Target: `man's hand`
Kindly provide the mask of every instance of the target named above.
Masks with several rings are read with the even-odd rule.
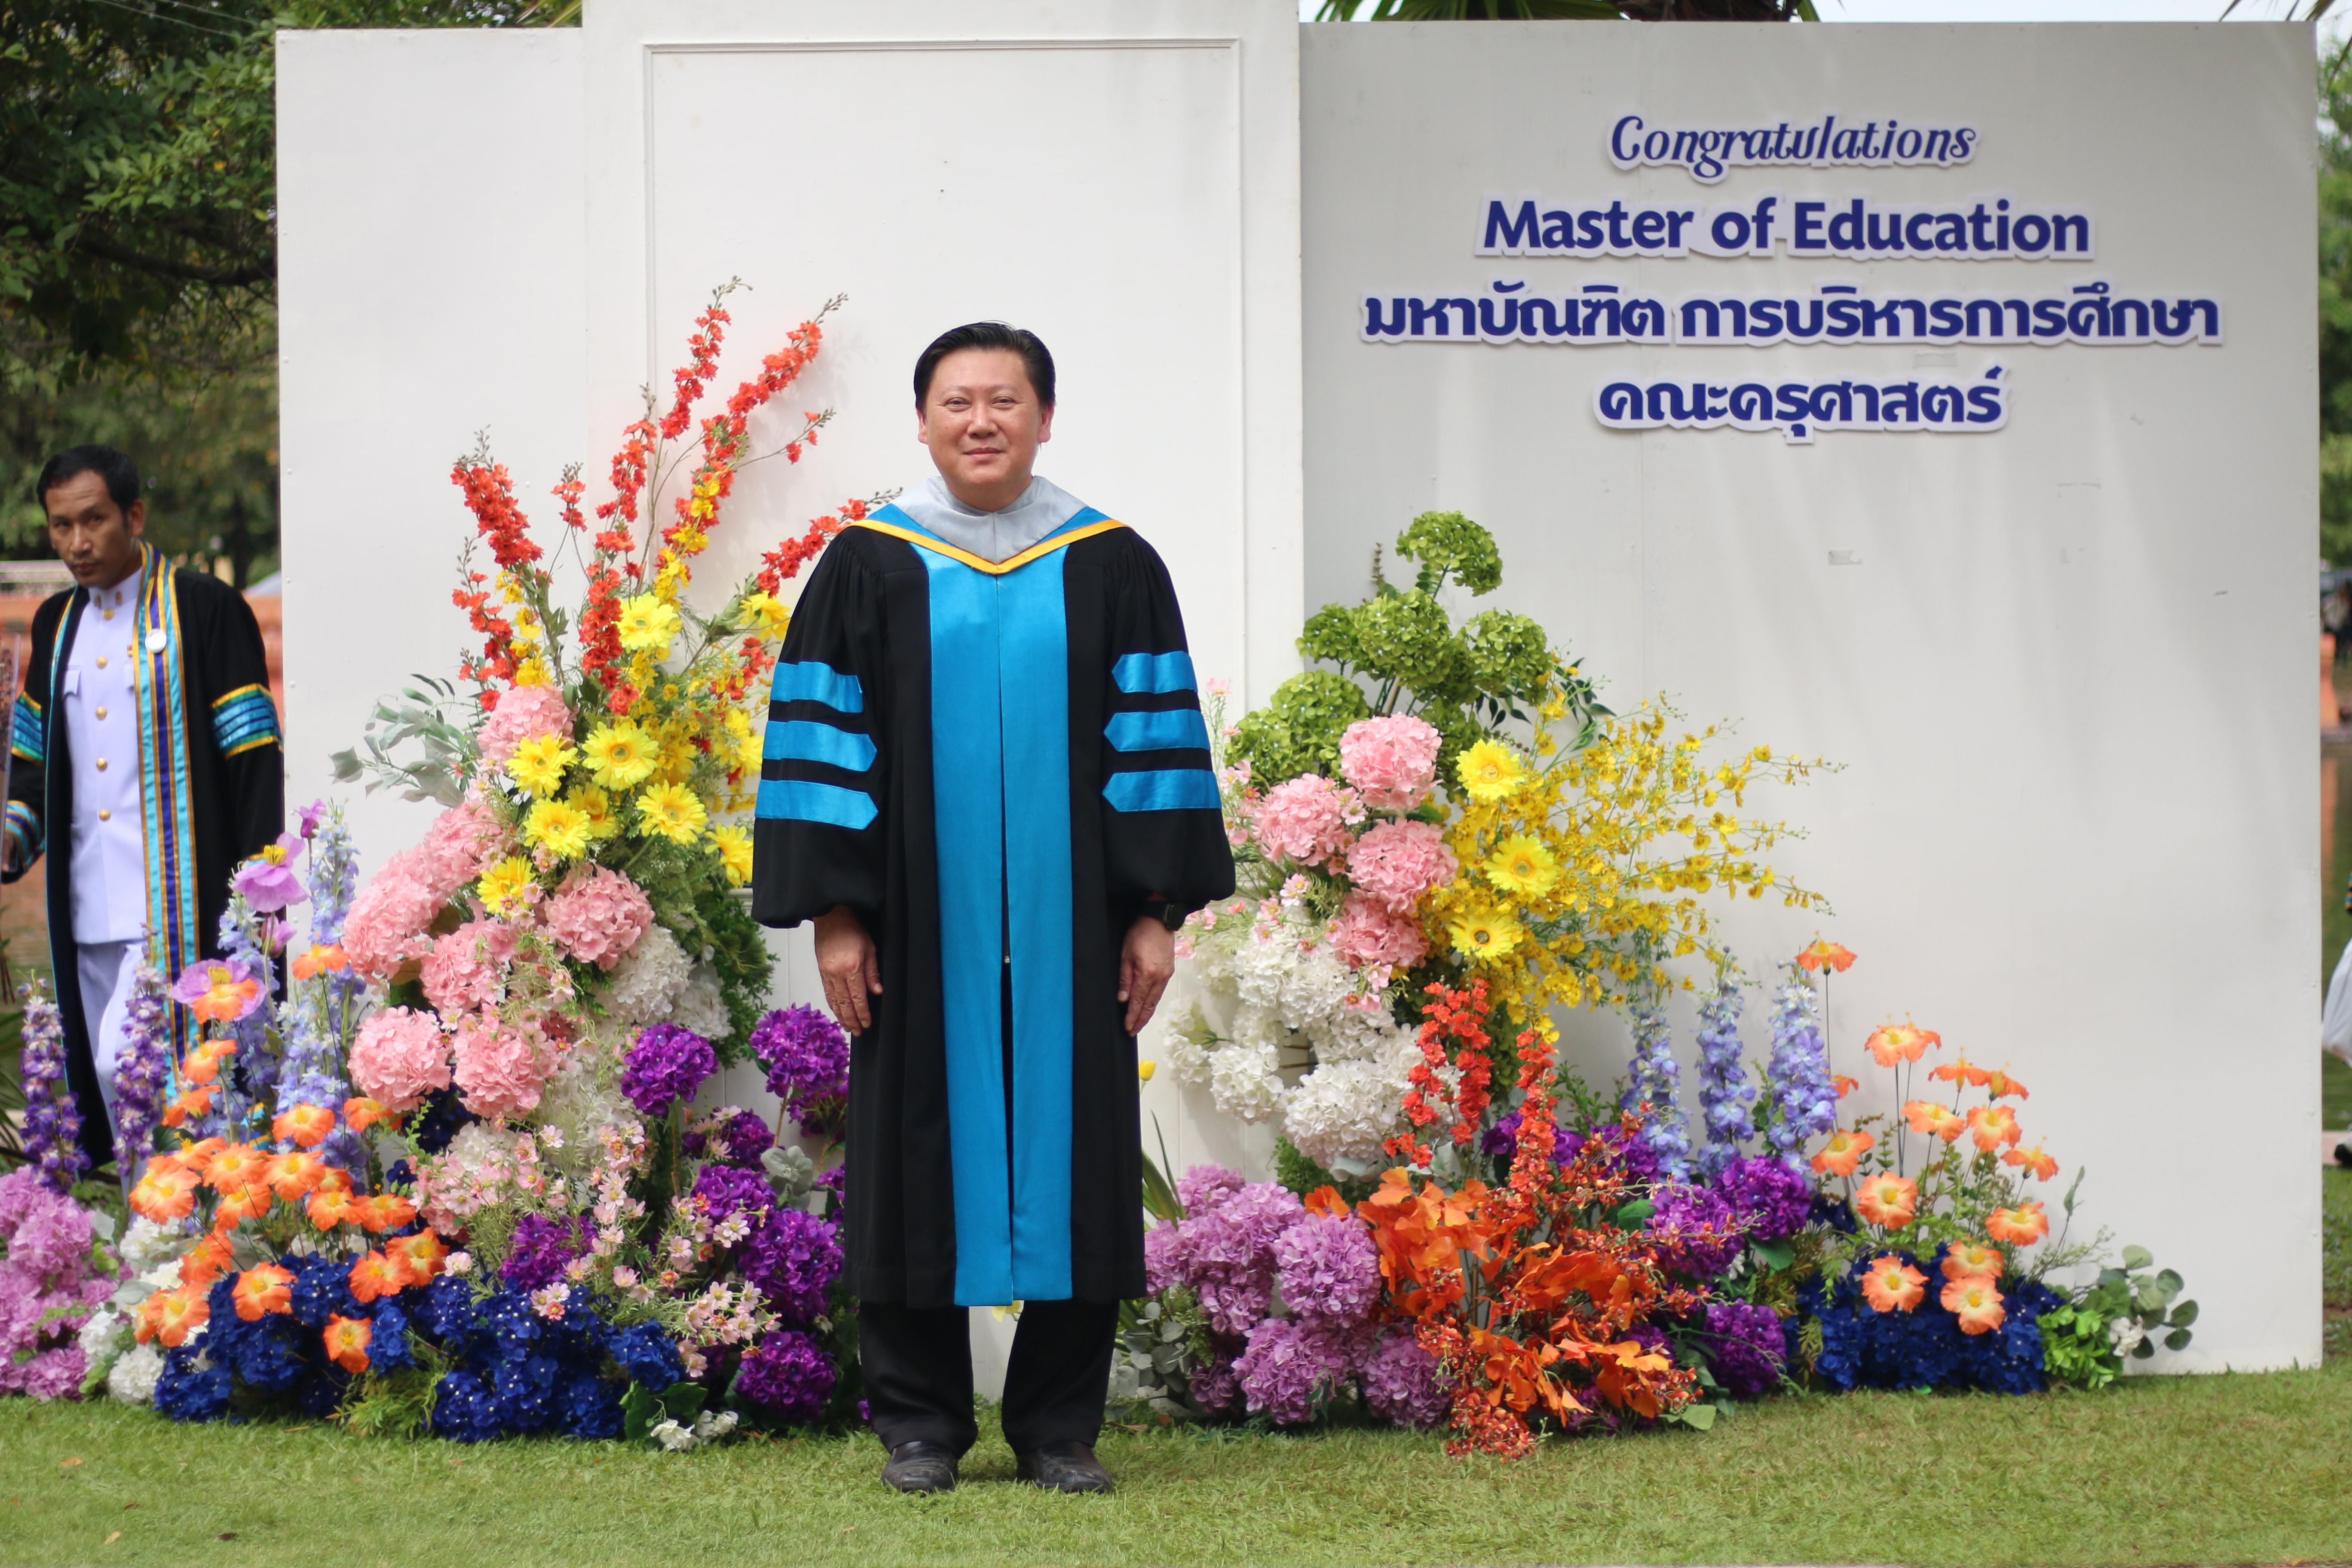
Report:
[[[877,953],[871,937],[847,906],[837,906],[815,921],[815,954],[828,1008],[847,1034],[861,1035],[872,1026],[869,996],[882,994]]]
[[[1172,973],[1174,962],[1174,936],[1156,916],[1144,916],[1132,923],[1122,946],[1118,999],[1126,1004],[1125,1030],[1129,1036],[1139,1034],[1153,1015]]]

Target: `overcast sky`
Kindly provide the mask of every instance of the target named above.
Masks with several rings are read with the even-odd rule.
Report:
[[[2229,0],[1815,0],[1824,22],[1895,22],[2212,21],[2218,19]],[[2309,10],[2310,0],[2242,0],[2231,20],[2278,20]],[[2336,38],[2352,21],[2352,4],[2334,8],[2322,24],[2322,35]],[[1319,7],[1319,0],[1301,0],[1301,20],[1311,20]]]

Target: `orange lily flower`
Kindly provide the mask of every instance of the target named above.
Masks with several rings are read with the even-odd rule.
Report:
[[[1884,1173],[1866,1179],[1855,1195],[1855,1210],[1865,1222],[1889,1229],[1899,1229],[1910,1224],[1916,1215],[1918,1193],[1916,1182],[1898,1175]]]
[[[329,1230],[351,1218],[354,1201],[347,1184],[341,1187],[323,1186],[308,1199],[307,1211],[310,1221],[317,1229]]]
[[[1964,1333],[1974,1335],[1998,1331],[2005,1321],[2005,1305],[1993,1279],[1979,1275],[1949,1280],[1945,1286],[1938,1299],[1945,1309],[1955,1314]]]
[[[403,1268],[411,1286],[427,1284],[438,1273],[449,1249],[433,1231],[425,1229],[388,1241],[383,1249],[389,1258]]]
[[[188,1055],[181,1064],[179,1076],[184,1083],[194,1086],[209,1088],[217,1082],[219,1058],[200,1047]]]
[[[2005,1145],[2014,1145],[2021,1140],[2021,1129],[2017,1122],[2013,1110],[2005,1106],[1991,1105],[1972,1108],[1968,1114],[1967,1122],[1978,1149],[1989,1153]]]
[[[1881,1067],[1893,1067],[1899,1061],[1916,1062],[1930,1045],[1940,1045],[1940,1036],[1906,1024],[1882,1026],[1870,1036],[1864,1044]]]
[[[1912,1131],[1937,1137],[1948,1142],[1955,1141],[1968,1127],[1965,1119],[1951,1109],[1935,1101],[1913,1100],[1905,1102],[1903,1112]]]
[[[305,1103],[298,1105],[276,1117],[272,1123],[272,1137],[282,1142],[291,1142],[304,1149],[315,1149],[326,1140],[335,1129],[334,1112],[324,1108]]]
[[[237,1317],[246,1321],[257,1321],[267,1314],[290,1311],[290,1286],[294,1277],[290,1271],[276,1264],[265,1264],[238,1274],[232,1290]]]
[[[354,1298],[362,1304],[372,1302],[383,1297],[395,1295],[407,1286],[405,1271],[381,1251],[371,1251],[352,1267],[350,1273],[350,1288]]]
[[[345,1123],[356,1133],[377,1122],[389,1120],[390,1114],[380,1102],[370,1097],[357,1096],[345,1100],[342,1111]]]
[[[1351,1211],[1334,1186],[1326,1184],[1306,1194],[1302,1201],[1308,1213],[1327,1214],[1336,1217],[1347,1218]]]
[[[233,1260],[230,1245],[226,1236],[215,1230],[206,1234],[180,1261],[180,1275],[184,1288],[201,1289],[207,1287],[226,1270]]]
[[[205,1288],[184,1284],[180,1289],[150,1296],[149,1300],[154,1303],[152,1335],[167,1347],[177,1349],[196,1328],[208,1321],[210,1308]]]
[[[355,1216],[364,1228],[380,1234],[399,1229],[410,1224],[415,1217],[416,1210],[413,1202],[400,1194],[385,1193],[361,1199],[354,1206]]]
[[[1818,972],[1825,967],[1838,973],[1843,973],[1855,962],[1856,954],[1839,944],[1818,939],[1797,955],[1796,962],[1800,967],[1809,972]]]
[[[2050,1226],[2041,1201],[2023,1203],[2019,1207],[1996,1209],[1988,1216],[1986,1229],[1994,1239],[2022,1247],[2035,1244],[2048,1237]]]
[[[1832,1082],[1837,1098],[1843,1100],[1860,1087],[1859,1079],[1844,1075],[1832,1075]]]
[[[243,1186],[262,1179],[268,1157],[264,1152],[244,1143],[226,1145],[213,1154],[204,1166],[204,1174],[210,1184],[222,1190]]]
[[[265,1164],[264,1176],[277,1196],[289,1202],[298,1202],[317,1187],[329,1167],[319,1155],[302,1152],[289,1152],[272,1156]]]
[[[214,1088],[207,1086],[189,1089],[175,1097],[168,1103],[161,1118],[163,1126],[175,1128],[181,1126],[192,1116],[200,1117],[210,1111],[214,1092]]]
[[[1987,1073],[1986,1085],[1991,1096],[1996,1099],[2012,1097],[2021,1100],[2030,1099],[2030,1092],[2023,1084],[2002,1069]]]
[[[373,1322],[367,1319],[351,1319],[332,1314],[323,1332],[323,1341],[331,1360],[348,1373],[356,1374],[366,1370],[370,1363],[369,1352],[373,1333]]]
[[[274,1202],[274,1194],[266,1181],[257,1180],[248,1184],[223,1190],[214,1210],[214,1225],[216,1232],[225,1232],[247,1218],[257,1217],[267,1213]]]
[[[127,1201],[132,1212],[161,1226],[184,1217],[193,1211],[198,1178],[191,1173],[173,1167],[157,1171],[152,1162],[149,1169],[135,1184]]]
[[[1885,1313],[1895,1310],[1911,1311],[1924,1300],[1926,1276],[1892,1255],[1878,1257],[1865,1270],[1862,1281],[1864,1297],[1874,1311]]]
[[[180,1151],[179,1159],[183,1166],[200,1174],[204,1173],[211,1159],[228,1146],[226,1139],[216,1134],[187,1145]]]
[[[1940,1268],[1947,1281],[1977,1277],[1997,1278],[2005,1267],[2004,1260],[1999,1252],[1979,1243],[1970,1241],[1953,1244],[1947,1251]]]
[[[1862,1155],[1874,1145],[1874,1136],[1868,1131],[1840,1129],[1831,1133],[1823,1150],[1812,1157],[1811,1163],[1816,1172],[1843,1176],[1853,1175]]]
[[[2061,1169],[2059,1163],[2045,1152],[2042,1144],[2038,1142],[2031,1148],[2011,1148],[2001,1156],[2004,1163],[2013,1166],[2029,1168],[2037,1179],[2045,1182],[2053,1178]]]
[[[336,944],[314,944],[293,959],[290,966],[292,976],[298,980],[308,980],[326,972],[341,973],[349,967],[349,957],[344,948]]]
[[[1991,1076],[1990,1071],[1973,1066],[1963,1052],[1958,1055],[1953,1061],[1943,1064],[1929,1072],[1930,1079],[1958,1083],[1965,1081],[1971,1086],[1981,1087],[1988,1084]]]

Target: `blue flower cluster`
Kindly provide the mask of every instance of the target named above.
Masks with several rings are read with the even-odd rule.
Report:
[[[1827,1048],[1816,996],[1811,986],[1800,981],[1782,988],[1773,1026],[1773,1045],[1767,1067],[1767,1085],[1774,1115],[1766,1137],[1774,1149],[1785,1156],[1801,1157],[1809,1140],[1835,1129],[1837,1098],[1827,1066]]]
[[[621,1434],[623,1382],[606,1374],[607,1350],[636,1331],[615,1333],[594,1310],[583,1288],[572,1288],[560,1318],[542,1316],[525,1292],[508,1285],[478,1300],[467,1280],[444,1275],[426,1289],[415,1320],[456,1364],[438,1383],[429,1430],[457,1441],[478,1442],[514,1435],[553,1433],[586,1439],[616,1437]],[[673,1349],[656,1375],[665,1375],[677,1362]]]
[[[2058,1293],[2035,1281],[2003,1282],[2006,1315],[2000,1329],[1975,1335],[1964,1333],[1956,1316],[1938,1303],[1943,1247],[1924,1264],[1908,1253],[1895,1254],[1929,1278],[1928,1297],[1911,1311],[1875,1311],[1862,1295],[1859,1266],[1826,1291],[1819,1280],[1806,1286],[1803,1306],[1821,1321],[1822,1345],[1814,1371],[1842,1391],[1864,1386],[1892,1389],[1971,1388],[2012,1394],[2039,1391],[2046,1385],[2038,1317],[2064,1302]]]
[[[407,1331],[429,1292],[417,1288],[362,1306],[349,1290],[350,1262],[316,1255],[299,1255],[279,1260],[295,1276],[289,1287],[289,1310],[248,1321],[238,1317],[235,1298],[236,1273],[225,1274],[212,1285],[207,1299],[209,1316],[202,1333],[166,1353],[152,1401],[160,1412],[180,1421],[210,1421],[225,1416],[240,1391],[248,1405],[288,1407],[316,1416],[332,1413],[348,1393],[352,1376],[330,1360],[323,1335],[331,1317],[372,1320],[369,1364],[379,1373],[415,1363]]]
[[[1635,1047],[1629,1066],[1629,1081],[1620,1105],[1628,1111],[1646,1105],[1650,1112],[1643,1125],[1643,1136],[1655,1154],[1659,1171],[1678,1180],[1688,1173],[1691,1152],[1690,1130],[1679,1100],[1680,1068],[1673,1054],[1669,1026],[1661,1002],[1654,996],[1637,1000],[1632,1006]]]
[[[1756,1098],[1756,1089],[1748,1079],[1738,1026],[1744,1002],[1733,970],[1721,973],[1717,988],[1699,1006],[1700,1100],[1706,1141],[1696,1155],[1696,1171],[1709,1179],[1720,1175],[1755,1132],[1750,1109]]]

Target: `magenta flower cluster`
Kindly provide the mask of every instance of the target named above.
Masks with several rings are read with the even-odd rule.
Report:
[[[718,1065],[715,1053],[709,1040],[676,1024],[661,1023],[646,1026],[625,1055],[620,1086],[622,1093],[643,1114],[652,1119],[666,1116],[673,1104],[688,1101]]]
[[[848,1039],[834,1020],[812,1006],[800,1005],[769,1011],[755,1027],[751,1037],[751,1049],[766,1069],[766,1085],[805,1134],[837,1137],[845,1129],[850,1057]]]
[[[77,1395],[89,1367],[77,1335],[90,1313],[108,1300],[118,1284],[112,1258],[98,1246],[89,1213],[49,1188],[39,1172],[28,1165],[0,1178],[0,1394],[24,1394],[43,1401]]]

